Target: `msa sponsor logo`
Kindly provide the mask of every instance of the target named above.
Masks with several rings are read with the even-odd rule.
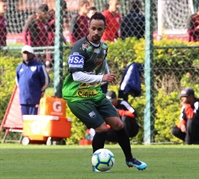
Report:
[[[84,59],[86,58],[82,57],[84,56],[78,55],[74,53],[75,54],[70,55],[68,61],[69,66],[70,64],[73,65],[83,65],[84,63]]]

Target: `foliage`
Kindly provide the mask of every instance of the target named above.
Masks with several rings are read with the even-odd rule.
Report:
[[[179,110],[180,110],[178,94],[182,88],[188,86],[193,87],[197,95],[199,95],[199,77],[198,79],[199,71],[199,52],[198,54],[199,43],[189,43],[175,39],[169,40],[164,38],[160,41],[154,40],[154,51],[153,56],[154,58],[152,66],[153,67],[154,97],[155,104],[154,109],[154,123],[151,124],[154,125],[153,138],[155,142],[181,142],[171,135],[171,128],[179,119]],[[134,38],[127,38],[126,40],[118,39],[117,42],[107,42],[109,49],[107,58],[111,72],[117,74],[117,83],[109,85],[109,90],[112,89],[117,92],[118,90],[122,75],[127,65],[133,62],[144,64],[145,58],[145,40],[143,39],[138,40]],[[13,51],[5,55],[1,54],[0,61],[0,88],[1,86],[0,95],[0,120],[2,119],[15,84],[15,80],[14,79],[16,66],[21,62],[21,53]],[[137,136],[131,140],[134,142],[141,143],[143,142],[144,112],[146,102],[144,78],[142,80],[142,92],[141,96],[135,98],[131,96],[129,98],[129,102],[136,110],[138,114],[137,119],[141,126],[141,128]],[[69,143],[78,143],[81,138],[84,137],[86,128],[71,112],[67,107],[67,117],[72,118],[72,136],[66,141]],[[70,52],[70,48],[66,46],[64,49],[64,57],[63,59],[65,64],[63,70],[63,80],[67,73],[67,58]],[[54,77],[53,71],[50,75],[53,84]],[[146,67],[145,70],[151,70]]]
[[[13,90],[16,83],[15,79],[16,71],[16,66],[20,64],[21,62],[20,53],[14,52],[10,53],[6,53],[0,52],[0,88],[1,86],[0,95],[0,122],[3,117],[9,100],[11,96]]]

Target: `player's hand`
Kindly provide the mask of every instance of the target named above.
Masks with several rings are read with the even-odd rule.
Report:
[[[183,124],[181,124],[181,128],[180,126],[182,132],[186,132],[186,126]]]
[[[114,82],[116,79],[116,75],[114,74],[105,74],[102,79],[102,82]]]

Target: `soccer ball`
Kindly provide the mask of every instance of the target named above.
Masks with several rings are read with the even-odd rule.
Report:
[[[103,149],[99,149],[93,153],[91,161],[93,166],[98,170],[101,171],[105,171],[110,170],[113,166],[115,162],[115,158],[113,153],[110,150],[102,148]]]

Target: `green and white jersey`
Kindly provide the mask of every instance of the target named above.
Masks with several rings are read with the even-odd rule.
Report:
[[[80,71],[90,75],[102,75],[106,73],[106,69],[107,63],[105,59],[107,54],[107,50],[108,48],[106,44],[102,42],[100,44],[98,47],[92,45],[87,39],[88,38],[83,38],[78,41],[74,45],[68,58],[69,73],[65,79],[63,86],[62,91],[63,98],[70,102],[74,101],[83,100],[93,99],[96,100],[100,99],[105,96],[102,92],[100,86],[101,86],[100,82],[96,83],[89,83],[88,79],[85,83],[83,82],[78,82],[73,80],[72,73],[76,72],[80,72]]]

